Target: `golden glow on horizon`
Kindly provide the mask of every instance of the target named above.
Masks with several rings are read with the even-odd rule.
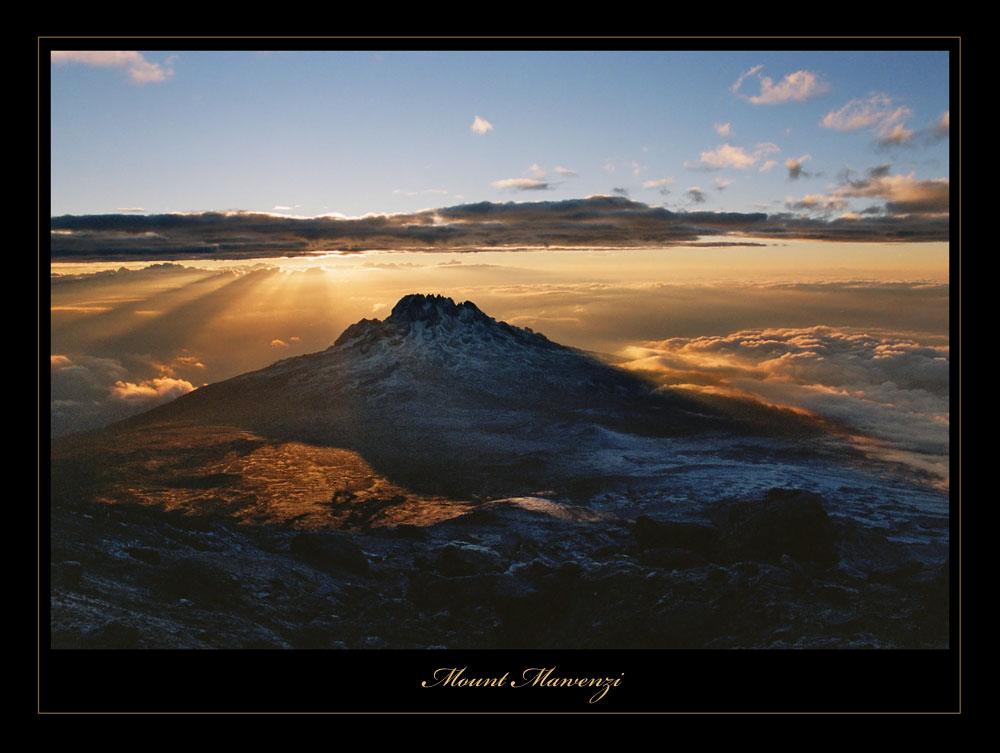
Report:
[[[849,362],[831,363],[828,374],[807,356],[808,338],[792,343],[804,352],[785,358],[757,359],[735,350],[715,352],[682,347],[699,338],[727,338],[742,331],[826,327],[830,332],[917,333],[923,346],[937,348],[946,369],[948,322],[947,245],[812,244],[786,246],[478,253],[387,253],[248,261],[52,265],[51,352],[62,357],[51,366],[64,388],[55,402],[103,407],[114,401],[151,407],[157,398],[183,386],[210,383],[265,367],[276,360],[327,349],[348,326],[363,318],[384,318],[399,298],[410,293],[440,293],[458,301],[471,300],[491,317],[537,330],[555,342],[617,356],[630,367],[654,374],[659,383],[734,396],[752,395],[761,402],[818,415],[855,410],[869,401],[888,423],[916,420],[926,436],[947,435],[947,407],[939,404],[896,406],[900,395],[872,393],[880,382],[839,394],[827,387],[838,374],[851,374]],[[815,379],[795,379],[795,368],[813,369]],[[828,267],[835,245],[843,266]]]
[[[375,251],[349,254],[337,252],[301,257],[265,257],[241,260],[184,259],[174,263],[197,269],[251,268],[259,264],[297,271],[311,266],[342,274],[383,264],[404,264],[413,269],[458,263],[466,265],[491,265],[508,269],[545,271],[576,280],[588,275],[623,282],[662,277],[677,282],[706,282],[726,280],[742,282],[809,282],[852,279],[948,281],[949,275],[949,244],[940,242],[900,244],[790,241],[786,245],[762,240],[763,246],[710,246],[711,241],[731,242],[731,238],[705,239],[710,244],[664,248],[606,249],[558,249],[456,253]],[[54,274],[84,274],[122,268],[136,270],[150,266],[149,261],[58,262],[50,265]]]

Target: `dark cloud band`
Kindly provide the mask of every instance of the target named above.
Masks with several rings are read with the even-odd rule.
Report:
[[[52,217],[51,222],[51,258],[129,258],[144,259],[197,258],[243,258],[273,254],[304,255],[329,251],[353,253],[369,250],[442,251],[466,252],[544,247],[634,247],[691,245],[704,236],[730,236],[734,242],[742,237],[869,242],[906,241],[948,241],[949,229],[947,217],[883,217],[833,220],[809,219],[798,215],[699,211],[675,212],[617,196],[599,196],[582,199],[537,202],[475,203],[405,214],[346,217],[295,218],[245,212],[145,215],[123,214]]]

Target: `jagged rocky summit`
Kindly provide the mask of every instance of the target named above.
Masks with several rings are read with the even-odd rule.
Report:
[[[463,344],[503,342],[537,346],[552,345],[545,337],[528,329],[517,328],[489,317],[470,300],[457,304],[450,298],[439,295],[410,294],[401,298],[384,321],[373,319],[363,319],[347,328],[334,343],[334,348],[349,343],[365,351],[376,341],[387,338],[398,344],[399,340],[415,333],[427,340],[435,341],[456,338]]]

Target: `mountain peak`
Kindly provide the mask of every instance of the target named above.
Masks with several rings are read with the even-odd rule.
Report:
[[[488,318],[470,300],[457,304],[450,298],[440,295],[408,294],[399,300],[393,308],[390,316],[386,321],[401,322],[414,322],[421,321],[432,325],[445,317],[457,317],[467,321],[476,318]]]
[[[456,304],[453,299],[441,295],[407,294],[399,300],[385,320],[363,319],[347,328],[336,341],[333,347],[345,345],[356,346],[364,353],[376,342],[386,342],[397,345],[404,341],[414,339],[424,348],[431,343],[441,343],[455,340],[466,346],[476,343],[506,341],[510,344],[554,347],[544,336],[527,329],[521,329],[496,320],[484,313],[471,300]]]

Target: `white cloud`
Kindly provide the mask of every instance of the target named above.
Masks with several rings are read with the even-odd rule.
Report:
[[[720,124],[719,122],[714,125],[714,129],[719,136],[724,138],[728,138],[731,134],[731,124],[729,123]]]
[[[892,101],[886,94],[874,94],[866,100],[854,99],[850,101],[838,110],[827,113],[821,122],[824,127],[842,131],[853,131],[872,126],[887,116]]]
[[[576,171],[560,166],[556,166],[554,169],[557,173],[566,177],[576,177],[579,175]]]
[[[749,97],[749,101],[755,104],[779,104],[794,101],[803,101],[809,98],[820,95],[828,91],[829,87],[818,80],[814,73],[806,71],[799,71],[786,75],[780,83],[776,84],[768,77],[761,77],[761,92],[759,96]]]
[[[740,75],[735,83],[731,87],[731,91],[735,93],[740,89],[745,78],[755,75],[763,68],[762,63],[753,67]]]
[[[675,182],[675,178],[664,178],[652,180],[648,180],[643,183],[643,188],[662,188]]]
[[[866,99],[853,99],[839,109],[828,113],[820,122],[823,127],[841,131],[853,131],[869,128],[873,129],[883,145],[896,145],[905,143],[910,141],[915,132],[905,127],[905,122],[912,114],[912,110],[904,105],[896,106],[888,95],[881,93],[874,93]]]
[[[163,65],[149,62],[138,51],[51,51],[51,62],[58,64],[75,63],[98,67],[115,67],[125,69],[131,81],[138,85],[162,82],[173,75],[174,55],[167,59]]]
[[[478,134],[484,134],[495,127],[490,122],[476,115],[471,126],[472,131]]]
[[[802,70],[787,74],[780,82],[776,83],[772,78],[760,74],[763,65],[757,65],[741,75],[731,88],[732,92],[737,93],[747,77],[756,76],[760,82],[761,86],[760,94],[753,96],[741,95],[753,104],[781,104],[789,102],[799,102],[826,93],[829,89],[828,85],[819,80],[816,74],[809,71]]]
[[[714,150],[701,153],[699,162],[685,162],[685,167],[696,169],[721,169],[725,168],[746,169],[752,166],[767,155],[781,150],[777,146],[771,143],[758,143],[753,153],[748,153],[744,148],[727,144],[720,145]]]
[[[718,169],[729,167],[740,169],[745,169],[753,165],[757,161],[754,157],[746,152],[742,147],[736,147],[724,143],[712,151],[700,153],[700,163],[686,163],[686,166],[700,166],[712,169]]]
[[[528,178],[511,178],[494,181],[492,185],[497,188],[501,189],[505,189],[509,188],[519,190],[544,190],[550,187],[549,183],[541,180]]]
[[[535,163],[528,168],[527,172],[530,176],[536,180],[544,180],[547,174],[545,170]]]

